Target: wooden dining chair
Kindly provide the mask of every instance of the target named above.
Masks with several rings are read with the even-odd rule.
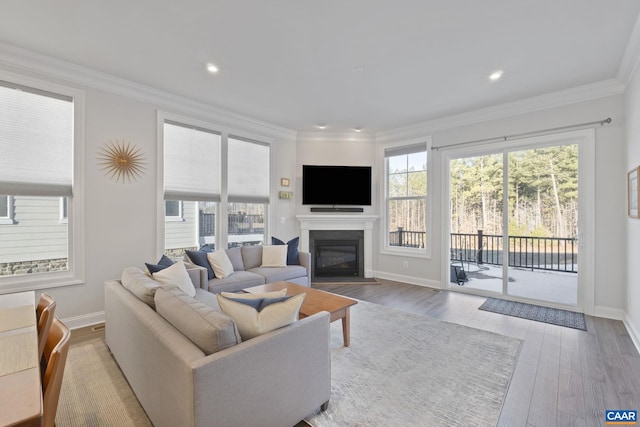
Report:
[[[42,360],[45,345],[52,323],[55,314],[56,302],[47,292],[41,294],[36,309],[38,337],[38,360]]]
[[[44,358],[46,365],[42,379],[43,403],[43,427],[54,427],[56,414],[66,361],[69,348],[70,334],[70,330],[56,317],[54,317],[44,350]]]

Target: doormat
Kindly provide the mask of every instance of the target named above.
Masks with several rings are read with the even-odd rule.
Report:
[[[560,309],[552,308],[495,298],[489,298],[478,308],[481,310],[542,322],[587,331],[584,314]]]

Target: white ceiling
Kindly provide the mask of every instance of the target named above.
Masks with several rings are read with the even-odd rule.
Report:
[[[297,131],[314,131],[316,123],[327,123],[327,131],[344,131],[357,126],[369,131],[395,128],[458,113],[615,78],[640,10],[639,0],[331,0],[109,0],[1,0],[0,5],[0,41],[51,56]],[[496,69],[504,70],[504,78],[492,84],[487,76]],[[221,69],[217,75],[210,75],[204,68],[211,61]]]

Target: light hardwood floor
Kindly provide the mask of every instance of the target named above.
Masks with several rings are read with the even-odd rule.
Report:
[[[442,291],[380,279],[381,284],[375,285],[350,284],[346,285],[312,285],[315,288],[424,315],[434,318],[523,339],[523,344],[498,424],[505,427],[605,426],[605,409],[640,409],[640,357],[622,322],[587,316],[587,332],[477,310],[486,298],[457,292]]]

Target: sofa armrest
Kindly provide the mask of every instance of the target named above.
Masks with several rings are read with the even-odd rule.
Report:
[[[305,252],[299,251],[299,259],[300,265],[306,268],[307,273],[307,277],[310,277],[311,271],[311,259],[310,254],[309,252]]]
[[[197,265],[191,263],[185,260],[184,263],[192,282],[196,288],[208,289],[208,274],[206,269]]]
[[[243,342],[237,345],[193,362],[196,424],[205,425],[215,418],[217,425],[264,425],[293,426],[329,400],[331,384],[329,334],[329,313],[321,312],[289,325]]]

